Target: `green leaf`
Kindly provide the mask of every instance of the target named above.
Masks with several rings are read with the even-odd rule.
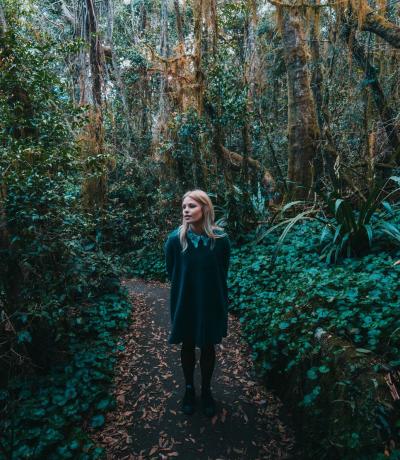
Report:
[[[102,410],[106,409],[110,404],[110,400],[108,399],[104,399],[100,401],[99,402],[96,406],[97,409]]]
[[[336,229],[334,237],[332,243],[335,244],[337,239],[339,236],[343,226],[342,224],[339,224]]]
[[[18,333],[17,339],[18,343],[21,343],[28,342],[28,343],[32,342],[32,338],[30,332],[25,330]]]
[[[335,215],[337,215],[339,211],[339,209],[343,206],[344,206],[345,201],[342,199],[336,199],[335,204],[334,211]]]
[[[360,353],[366,353],[364,354],[370,353],[373,351],[363,348],[356,348],[356,351]]]
[[[323,373],[324,374],[329,372],[330,371],[329,367],[328,367],[324,365],[323,365],[318,368],[319,372]]]
[[[308,370],[306,374],[309,379],[314,380],[318,379],[318,375],[315,368],[312,368]]]
[[[372,226],[368,224],[365,224],[364,226],[366,233],[368,237],[369,246],[371,247],[372,244],[373,234]]]
[[[93,417],[92,418],[90,424],[93,428],[96,428],[100,427],[104,424],[105,420],[103,415],[97,415]]]
[[[392,207],[389,202],[385,201],[382,201],[382,205],[385,209],[386,210],[387,210],[390,215],[393,215],[394,213],[394,211]]]

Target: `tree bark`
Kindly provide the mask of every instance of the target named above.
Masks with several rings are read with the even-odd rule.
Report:
[[[386,162],[393,161],[398,164],[400,160],[400,136],[395,122],[396,118],[395,113],[390,106],[386,98],[378,79],[378,74],[376,69],[369,61],[362,47],[358,42],[356,38],[352,33],[352,28],[348,22],[343,21],[341,33],[341,37],[348,45],[356,62],[361,69],[365,70],[365,78],[370,88],[374,102],[386,131],[388,141],[392,149],[392,153],[389,158],[382,159]]]
[[[203,0],[196,0],[196,6],[194,9],[194,57],[193,61],[194,67],[194,80],[195,78],[194,88],[197,112],[200,116],[203,112],[203,95],[204,75],[202,69],[202,41],[203,36],[202,32],[203,12]]]
[[[252,205],[250,197],[251,189],[256,192],[258,184],[254,179],[254,175],[249,175],[248,158],[252,156],[253,152],[252,139],[252,124],[254,117],[254,107],[256,87],[256,73],[258,66],[256,39],[255,35],[257,23],[256,6],[255,0],[249,0],[249,6],[250,10],[245,23],[244,38],[244,86],[247,91],[246,98],[246,112],[243,119],[242,137],[243,143],[243,157],[241,175],[241,184],[243,195],[244,213],[243,218],[244,220],[247,214],[251,214],[252,209]]]
[[[223,160],[224,164],[228,166],[230,170],[235,171],[240,171],[242,168],[243,162],[246,162],[250,168],[254,171],[260,172],[263,174],[262,185],[270,191],[275,191],[275,181],[270,171],[264,168],[259,161],[249,157],[245,158],[245,157],[224,147],[221,143],[218,147],[218,151],[220,155],[221,160]]]
[[[89,42],[89,61],[91,72],[91,91],[93,106],[89,114],[89,122],[83,138],[83,148],[88,158],[87,175],[83,184],[83,199],[86,206],[91,207],[103,208],[106,199],[107,187],[107,166],[104,159],[104,140],[103,117],[102,99],[103,81],[103,58],[98,29],[94,0],[86,0],[87,18],[87,38]],[[94,158],[99,159],[94,162]]]
[[[339,185],[338,179],[335,174],[334,167],[335,160],[338,155],[336,148],[333,141],[333,137],[330,131],[330,115],[323,96],[323,71],[321,61],[319,42],[319,10],[315,9],[311,18],[310,33],[310,46],[312,63],[311,86],[316,106],[317,118],[320,133],[323,138],[319,144],[315,163],[314,161],[315,178],[315,182],[318,183],[324,170],[325,174],[329,177],[330,181],[336,189]],[[311,0],[312,5],[320,5],[319,0]]]
[[[4,11],[2,6],[0,3],[0,37],[3,37],[4,35],[7,31],[7,23],[5,17]]]
[[[367,9],[367,13],[361,26],[361,30],[371,32],[379,36],[394,47],[396,48],[400,48],[400,27],[388,20],[382,16],[376,13],[369,7],[366,5],[362,7]]]
[[[180,12],[179,1],[180,0],[174,0],[174,6],[176,18],[176,22],[178,39],[179,43],[184,43],[184,35],[183,28],[184,24],[183,22],[183,18]]]
[[[310,75],[308,69],[308,59],[300,11],[296,8],[287,8],[278,6],[278,12],[281,16],[282,30],[282,37],[284,45],[284,55],[286,64],[288,81],[288,141],[289,147],[288,178],[291,190],[291,198],[298,199],[306,199],[313,184],[313,171],[312,167],[315,156],[319,133],[318,124],[314,100],[310,84]]]
[[[102,104],[102,72],[103,68],[102,63],[102,54],[98,31],[97,22],[94,5],[94,0],[86,0],[88,17],[90,48],[90,61],[92,84],[92,92],[93,102],[96,107],[100,108]]]
[[[162,134],[166,131],[166,127],[169,115],[169,103],[167,94],[168,88],[167,74],[160,74],[159,104],[157,118],[154,126],[152,143],[154,147],[158,146]],[[166,58],[169,56],[168,22],[168,17],[167,0],[161,0],[160,23],[160,41],[159,50],[161,57]]]

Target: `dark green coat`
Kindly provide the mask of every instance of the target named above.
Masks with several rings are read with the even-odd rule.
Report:
[[[179,239],[178,228],[169,234],[164,247],[167,271],[171,284],[170,299],[171,331],[168,341],[171,345],[180,343],[185,339],[193,340],[198,347],[211,343],[220,343],[223,337],[227,336],[228,297],[227,286],[227,281],[230,253],[230,243],[227,236],[215,239],[215,247],[211,249],[211,238],[206,245],[201,238],[196,248],[190,238],[188,238],[188,247],[183,254]]]

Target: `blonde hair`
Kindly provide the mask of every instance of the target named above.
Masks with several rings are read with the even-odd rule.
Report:
[[[203,229],[206,234],[211,240],[211,249],[214,249],[216,239],[226,236],[222,228],[215,224],[215,214],[213,205],[207,193],[199,189],[194,189],[196,190],[189,191],[184,194],[182,201],[183,202],[186,197],[189,197],[195,201],[201,206],[203,215],[202,222]],[[179,227],[179,237],[183,252],[187,249],[188,245],[187,236],[187,232],[189,228],[189,225],[183,217],[182,223]],[[220,230],[224,233],[215,233],[215,230]]]

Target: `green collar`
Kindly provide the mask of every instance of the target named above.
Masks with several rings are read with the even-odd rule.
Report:
[[[202,240],[205,247],[207,245],[210,239],[207,235],[200,235],[192,231],[190,227],[189,226],[187,233],[187,235],[192,242],[195,248],[197,248],[200,240]]]

